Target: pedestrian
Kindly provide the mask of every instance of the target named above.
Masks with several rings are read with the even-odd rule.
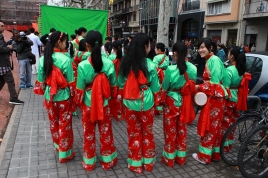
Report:
[[[13,50],[17,53],[17,57],[19,65],[19,71],[20,83],[20,87],[23,91],[26,88],[33,88],[33,85],[31,84],[32,72],[32,67],[30,63],[30,59],[29,59],[32,54],[32,50],[31,47],[33,44],[33,43],[30,39],[26,37],[26,35],[23,31],[19,33],[19,35],[18,39],[16,39],[12,46],[13,46]]]
[[[48,38],[52,33],[56,31],[56,29],[55,28],[51,28],[49,34],[46,34],[40,37],[40,40],[44,46],[46,46],[46,42],[47,43],[49,38]]]
[[[163,112],[163,118],[164,138],[165,140],[162,158],[162,162],[170,167],[174,166],[175,161],[180,165],[184,165],[186,161],[186,156],[187,146],[186,141],[187,131],[186,124],[191,124],[195,117],[195,113],[193,103],[192,104],[193,98],[192,96],[195,91],[195,83],[197,76],[197,71],[196,66],[187,61],[187,49],[186,45],[182,42],[178,42],[173,45],[172,49],[174,58],[176,61],[177,65],[168,66],[165,72],[165,75],[162,86],[166,96],[163,101],[164,105]]]
[[[216,55],[217,56],[220,58],[223,63],[225,62],[226,54],[224,48],[224,44],[220,43],[217,45],[217,49],[218,51]]]
[[[39,65],[38,76],[35,86],[34,90],[35,94],[44,94],[45,101],[44,106],[47,110],[50,123],[50,129],[54,146],[58,154],[60,163],[64,163],[72,159],[75,154],[72,149],[73,149],[73,141],[72,118],[72,108],[73,98],[75,94],[74,91],[75,84],[72,67],[71,60],[61,52],[65,50],[67,37],[66,34],[58,31],[55,31],[50,35],[47,43],[45,48],[44,55],[40,59]],[[44,91],[41,90],[44,88]]]
[[[80,40],[85,38],[86,32],[87,32],[86,28],[82,27],[81,27],[77,30],[75,30],[75,32],[77,35],[75,39],[75,40],[72,41],[73,45],[73,48],[75,52],[78,51]]]
[[[82,122],[84,133],[83,159],[82,164],[86,171],[92,171],[96,165],[96,142],[95,135],[96,125],[98,125],[100,136],[100,156],[101,166],[106,170],[115,166],[117,162],[117,152],[114,143],[114,139],[112,131],[112,123],[110,109],[108,103],[108,101],[112,95],[109,88],[116,88],[116,76],[114,66],[111,60],[105,57],[102,57],[101,51],[102,43],[102,36],[100,32],[96,31],[89,31],[86,36],[85,40],[88,48],[91,53],[91,57],[86,60],[81,62],[78,66],[77,89],[78,102],[82,110]]]
[[[248,73],[246,73],[246,57],[244,52],[242,48],[238,46],[234,46],[236,47],[231,48],[228,55],[228,58],[232,65],[227,68],[226,70],[226,74],[224,77],[223,84],[226,89],[228,93],[228,97],[226,100],[224,116],[222,122],[222,128],[220,133],[222,138],[227,129],[239,118],[239,115],[237,111],[246,110],[247,110],[248,83],[252,76]],[[234,135],[233,134],[229,134],[227,139],[224,145],[224,151],[229,151],[231,148]],[[220,159],[220,154],[218,154],[218,159]]]
[[[219,153],[220,150],[218,146],[221,140],[220,141],[219,133],[221,129],[221,125],[223,117],[223,109],[225,102],[225,97],[227,96],[227,92],[221,84],[225,73],[225,69],[222,62],[220,58],[219,58],[213,54],[212,49],[213,44],[210,38],[203,38],[198,45],[198,51],[201,57],[206,60],[205,71],[204,69],[203,79],[204,83],[196,86],[197,90],[204,92],[207,96],[207,103],[202,107],[200,115],[198,121],[198,125],[197,134],[201,136],[199,147],[199,153],[193,153],[193,158],[203,164],[209,164],[211,161],[211,159],[218,161],[214,154],[215,153]]]
[[[119,89],[122,93],[118,97],[123,99],[123,118],[125,118],[127,123],[128,142],[128,158],[127,163],[129,169],[137,173],[143,173],[143,168],[147,171],[152,171],[156,158],[155,144],[153,131],[154,113],[155,113],[154,106],[154,98],[153,94],[159,91],[160,87],[155,64],[150,59],[146,58],[147,55],[151,49],[149,37],[143,33],[138,33],[133,39],[130,45],[130,48],[127,54],[121,62],[118,81]]]
[[[101,48],[102,53],[106,53],[105,46],[105,44],[110,42],[111,45],[112,39],[112,38],[108,36],[105,38],[105,40],[104,44]],[[112,47],[111,46],[111,48],[112,48]],[[110,51],[110,53],[111,53],[111,52]]]
[[[29,30],[31,34],[29,35],[28,36],[28,37],[33,43],[32,47],[31,45],[32,51],[32,52],[35,56],[36,60],[36,64],[33,64],[32,67],[32,74],[36,74],[38,73],[39,57],[40,59],[39,52],[39,47],[37,46],[41,46],[43,45],[39,38],[33,33],[35,33],[35,29],[34,28],[30,28]]]
[[[158,77],[159,78],[160,86],[162,83],[164,78],[164,74],[166,69],[169,65],[169,51],[165,44],[161,43],[157,43],[155,47],[155,51],[156,55],[153,59],[153,62],[156,64]],[[156,106],[156,114],[158,115],[162,114],[163,110],[163,108],[161,104],[160,103],[162,93],[162,89],[160,87],[160,92],[159,92],[155,95],[158,102]],[[161,105],[158,105],[159,104]]]
[[[248,44],[246,44],[244,50],[245,53],[249,53],[250,51]]]
[[[116,74],[116,80],[118,80],[119,70],[120,65],[122,58],[122,45],[121,41],[117,40],[112,43],[113,49],[116,55],[116,58],[112,61],[114,65]],[[114,93],[117,93],[117,95],[113,96],[112,97],[109,101],[109,105],[111,109],[111,113],[116,120],[121,119],[122,109],[122,104],[121,100],[119,100],[117,96],[118,94],[119,93],[115,91]],[[118,88],[115,89],[118,90]]]
[[[15,89],[15,85],[13,75],[11,71],[11,68],[10,57],[13,47],[12,49],[12,45],[7,45],[4,39],[3,34],[5,27],[3,21],[0,20],[0,89],[1,91],[5,83],[7,83],[9,92],[10,94],[10,99],[9,103],[11,104],[18,105],[25,103],[24,102],[19,100],[18,97],[17,93]]]
[[[252,51],[250,52],[255,52],[256,50],[255,44],[253,44],[250,50]]]

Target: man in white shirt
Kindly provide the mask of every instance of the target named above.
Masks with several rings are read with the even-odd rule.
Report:
[[[32,65],[32,74],[36,74],[38,73],[39,59],[40,58],[39,54],[39,50],[38,46],[42,46],[43,45],[39,38],[39,37],[34,34],[35,30],[34,28],[30,28],[29,30],[31,33],[32,34],[28,35],[28,37],[33,43],[32,49],[32,53],[36,56],[36,64]]]

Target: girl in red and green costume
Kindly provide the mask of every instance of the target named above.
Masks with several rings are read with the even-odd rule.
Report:
[[[157,55],[153,58],[153,62],[156,64],[157,68],[157,72],[159,79],[160,85],[162,85],[166,68],[169,66],[169,51],[165,46],[163,43],[157,43],[155,49],[155,51]],[[161,105],[157,105],[156,108],[156,114],[162,114],[163,109]],[[160,92],[156,95],[158,103],[160,103],[162,92],[162,88],[160,88]]]
[[[118,40],[117,40],[112,43],[113,49],[116,55],[116,58],[113,60],[112,61],[114,65],[116,74],[116,78],[118,81],[119,70],[120,64],[122,57],[122,43]],[[119,100],[116,95],[116,97],[114,97],[110,100],[109,101],[109,106],[111,107],[111,111],[113,116],[117,121],[121,118],[122,110],[122,100]],[[117,91],[115,91],[117,94],[118,96],[118,87],[117,89],[116,87]]]
[[[127,160],[129,169],[137,173],[142,173],[143,167],[147,171],[152,171],[156,158],[155,144],[153,131],[154,113],[154,94],[159,91],[160,87],[155,64],[151,60],[146,58],[146,56],[150,50],[150,42],[148,36],[142,33],[140,33],[134,37],[127,54],[121,62],[120,67],[120,71],[118,79],[119,91],[118,99],[123,98],[123,118],[126,119],[127,124],[128,142],[128,160]]]
[[[193,98],[192,97],[195,92],[195,83],[197,75],[197,70],[195,66],[185,60],[187,55],[187,48],[185,44],[181,42],[178,42],[174,44],[172,49],[174,58],[177,62],[177,65],[172,65],[167,68],[165,72],[165,75],[162,86],[164,95],[163,100],[164,106],[163,111],[164,117],[163,124],[164,126],[165,142],[163,151],[162,162],[173,168],[175,160],[180,165],[185,164],[186,160],[186,137],[187,133],[186,124],[190,124],[195,118],[194,106],[192,102]]]
[[[221,59],[214,55],[211,51],[213,45],[211,39],[207,38],[200,39],[198,46],[198,51],[201,57],[206,60],[205,71],[204,69],[203,79],[204,83],[196,86],[199,91],[204,92],[207,96],[207,103],[202,107],[198,122],[197,133],[200,135],[201,139],[199,146],[199,152],[192,155],[194,159],[198,161],[203,164],[209,164],[211,161],[211,159],[218,161],[217,156],[220,151],[219,145],[221,141],[220,133],[221,129],[221,125],[223,118],[223,110],[225,103],[225,97],[227,97],[227,93],[225,89],[221,83],[225,74],[225,69],[221,60]]]
[[[58,31],[54,31],[50,36],[48,41],[44,52],[44,56],[40,58],[40,62],[38,72],[38,78],[34,90],[35,94],[44,94],[45,100],[44,105],[48,112],[48,116],[50,121],[50,129],[54,145],[59,154],[59,159],[60,163],[64,163],[73,158],[75,154],[72,150],[73,144],[72,115],[73,110],[72,105],[73,100],[75,83],[74,79],[72,66],[71,63],[71,59],[63,54],[62,55],[62,51],[64,51],[66,44],[66,34]]]
[[[87,28],[81,27],[77,30],[75,30],[76,36],[76,38],[72,41],[73,45],[73,48],[75,52],[79,50],[79,46],[81,39],[84,39],[87,31],[86,29]]]
[[[232,66],[229,66],[226,70],[226,74],[223,81],[223,84],[226,89],[228,93],[228,97],[226,101],[225,107],[225,111],[223,119],[222,124],[221,136],[224,137],[223,136],[227,130],[236,120],[239,116],[237,112],[243,110],[247,110],[248,83],[251,79],[251,75],[249,73],[245,73],[246,71],[246,57],[244,51],[238,46],[234,46],[236,47],[231,48],[228,54],[228,59],[232,64]],[[224,143],[225,147],[224,146],[225,151],[229,151],[231,149],[233,140],[233,134],[229,134],[229,136],[226,142]],[[220,155],[217,156],[220,158]]]
[[[114,94],[110,92],[113,91],[116,86],[116,76],[114,66],[112,61],[106,58],[101,55],[102,35],[97,31],[89,31],[85,37],[88,50],[91,52],[91,56],[86,60],[80,62],[78,66],[77,87],[77,96],[79,105],[82,110],[82,122],[84,133],[84,151],[82,165],[87,171],[91,171],[95,168],[96,162],[96,140],[95,135],[96,125],[98,125],[98,129],[100,133],[100,159],[102,167],[106,170],[116,165],[117,161],[117,154],[112,131],[112,126],[111,113],[108,105],[108,101]]]

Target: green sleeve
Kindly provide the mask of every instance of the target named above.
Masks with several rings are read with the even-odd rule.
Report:
[[[74,82],[74,75],[72,66],[71,61],[72,60],[66,60],[65,65],[64,63],[65,66],[64,67],[65,71],[64,72],[68,83]]]
[[[120,89],[123,89],[125,84],[126,80],[121,74],[119,74],[118,79],[118,85]]]
[[[208,68],[211,73],[210,83],[211,81],[211,83],[220,84],[225,71],[224,72],[225,68],[224,70],[222,62],[220,59],[213,58],[212,60],[208,60]]]
[[[38,76],[38,77],[37,81],[38,79],[38,82],[43,83],[45,82],[44,69],[44,57],[42,56],[39,60]]]
[[[115,68],[114,67],[113,63],[110,63],[113,65],[110,65],[108,72],[108,77],[110,84],[112,87],[117,85],[116,76]]]
[[[231,82],[231,78],[232,80],[233,75],[231,70],[227,68],[226,71],[226,72],[224,76],[223,83],[224,87],[229,88],[230,88]]]
[[[167,91],[169,88],[171,83],[170,82],[170,70],[168,67],[165,72],[164,80],[163,81],[162,86],[163,90]]]
[[[150,83],[150,87],[153,93],[155,93],[159,91],[160,90],[160,86],[158,77],[157,72],[155,67],[153,67],[153,68],[150,72],[150,76],[151,80]]]
[[[77,77],[77,81],[76,85],[78,89],[84,90],[86,87],[86,82],[82,67],[79,65],[78,66],[77,73],[78,73]]]
[[[156,55],[153,59],[153,63],[157,64],[156,65],[157,67],[160,61],[159,60],[159,59],[158,55]]]

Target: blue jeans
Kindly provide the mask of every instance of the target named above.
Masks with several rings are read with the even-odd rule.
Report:
[[[19,63],[19,71],[20,81],[20,85],[31,85],[32,69],[30,62],[31,61],[28,58],[19,60],[18,59]]]

